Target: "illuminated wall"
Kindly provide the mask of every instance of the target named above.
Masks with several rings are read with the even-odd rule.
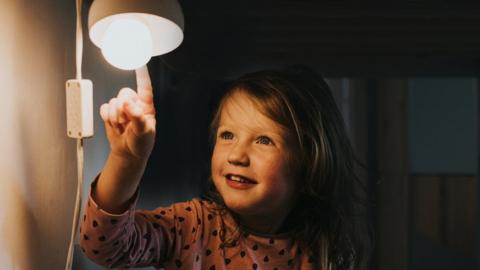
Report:
[[[75,1],[54,1],[0,0],[0,185],[0,270],[63,269],[65,264],[73,212],[76,187],[76,148],[75,141],[66,137],[65,98],[64,82],[68,79],[74,77],[75,17]],[[94,87],[96,137],[86,141],[86,187],[101,167],[108,151],[98,113],[98,106],[109,98],[122,86],[131,86],[132,76],[128,73],[120,73],[107,65],[85,36],[84,77],[92,79]]]
[[[73,57],[67,55],[73,48],[73,35],[69,33],[74,25],[72,19],[74,5],[68,1],[59,1],[54,5],[44,1],[2,1],[0,12],[0,68],[1,95],[0,104],[1,125],[0,134],[0,269],[61,269],[65,262],[73,205],[75,185],[75,143],[65,137],[65,98],[63,85],[67,75],[73,73],[72,63]],[[61,11],[63,16],[54,16]]]

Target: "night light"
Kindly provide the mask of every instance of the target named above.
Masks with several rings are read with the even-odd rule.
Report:
[[[89,13],[89,35],[93,43],[101,49],[102,53],[107,61],[114,66],[121,69],[132,70],[144,65],[149,61],[151,57],[164,54],[173,50],[179,46],[183,40],[184,19],[180,6],[176,0],[95,0],[92,4]]]
[[[144,65],[149,61],[152,55],[152,38],[148,29],[143,23],[138,20],[128,19],[119,19],[112,22],[106,29],[101,45],[102,54],[109,63],[118,68],[126,70],[132,70]]]

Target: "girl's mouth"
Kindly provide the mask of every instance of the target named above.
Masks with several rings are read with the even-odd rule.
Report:
[[[258,183],[254,181],[245,177],[239,175],[227,174],[226,177],[227,184],[231,187],[235,189],[248,189],[252,187]]]

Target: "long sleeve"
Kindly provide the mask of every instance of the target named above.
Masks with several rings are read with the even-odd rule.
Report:
[[[239,231],[238,226],[227,210],[222,214],[214,209],[219,209],[215,203],[195,199],[148,211],[135,209],[138,196],[137,191],[128,210],[118,216],[101,210],[90,195],[81,224],[80,237],[80,244],[84,253],[93,261],[108,268],[121,268],[153,266],[158,269],[192,270],[261,269],[296,269],[307,270],[318,269],[314,263],[318,258],[300,249],[296,242],[291,239],[288,234],[276,235],[265,235],[245,232],[235,237]],[[235,240],[232,246],[225,246],[221,236]],[[91,185],[93,191],[96,182]]]
[[[168,207],[161,207],[151,211],[140,210],[135,211],[136,202],[138,197],[138,191],[128,210],[119,215],[110,214],[99,207],[90,194],[81,224],[80,243],[83,252],[93,261],[100,265],[110,268],[121,268],[151,266],[158,268],[162,267],[165,262],[177,257],[182,250],[197,238],[196,234],[192,233],[194,226],[198,226],[198,222],[201,209],[198,205],[192,202],[179,203]],[[96,181],[92,185],[92,191],[95,187]]]

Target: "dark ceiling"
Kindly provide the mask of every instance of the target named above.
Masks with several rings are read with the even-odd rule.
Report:
[[[185,42],[176,50],[161,58],[176,70],[198,73],[210,76],[228,76],[254,68],[296,63],[309,65],[317,69],[327,76],[432,76],[456,75],[467,76],[476,76],[480,70],[480,2],[466,1],[401,1],[394,2],[342,1],[329,2],[321,1],[254,1],[216,1],[180,0],[185,17]]]

